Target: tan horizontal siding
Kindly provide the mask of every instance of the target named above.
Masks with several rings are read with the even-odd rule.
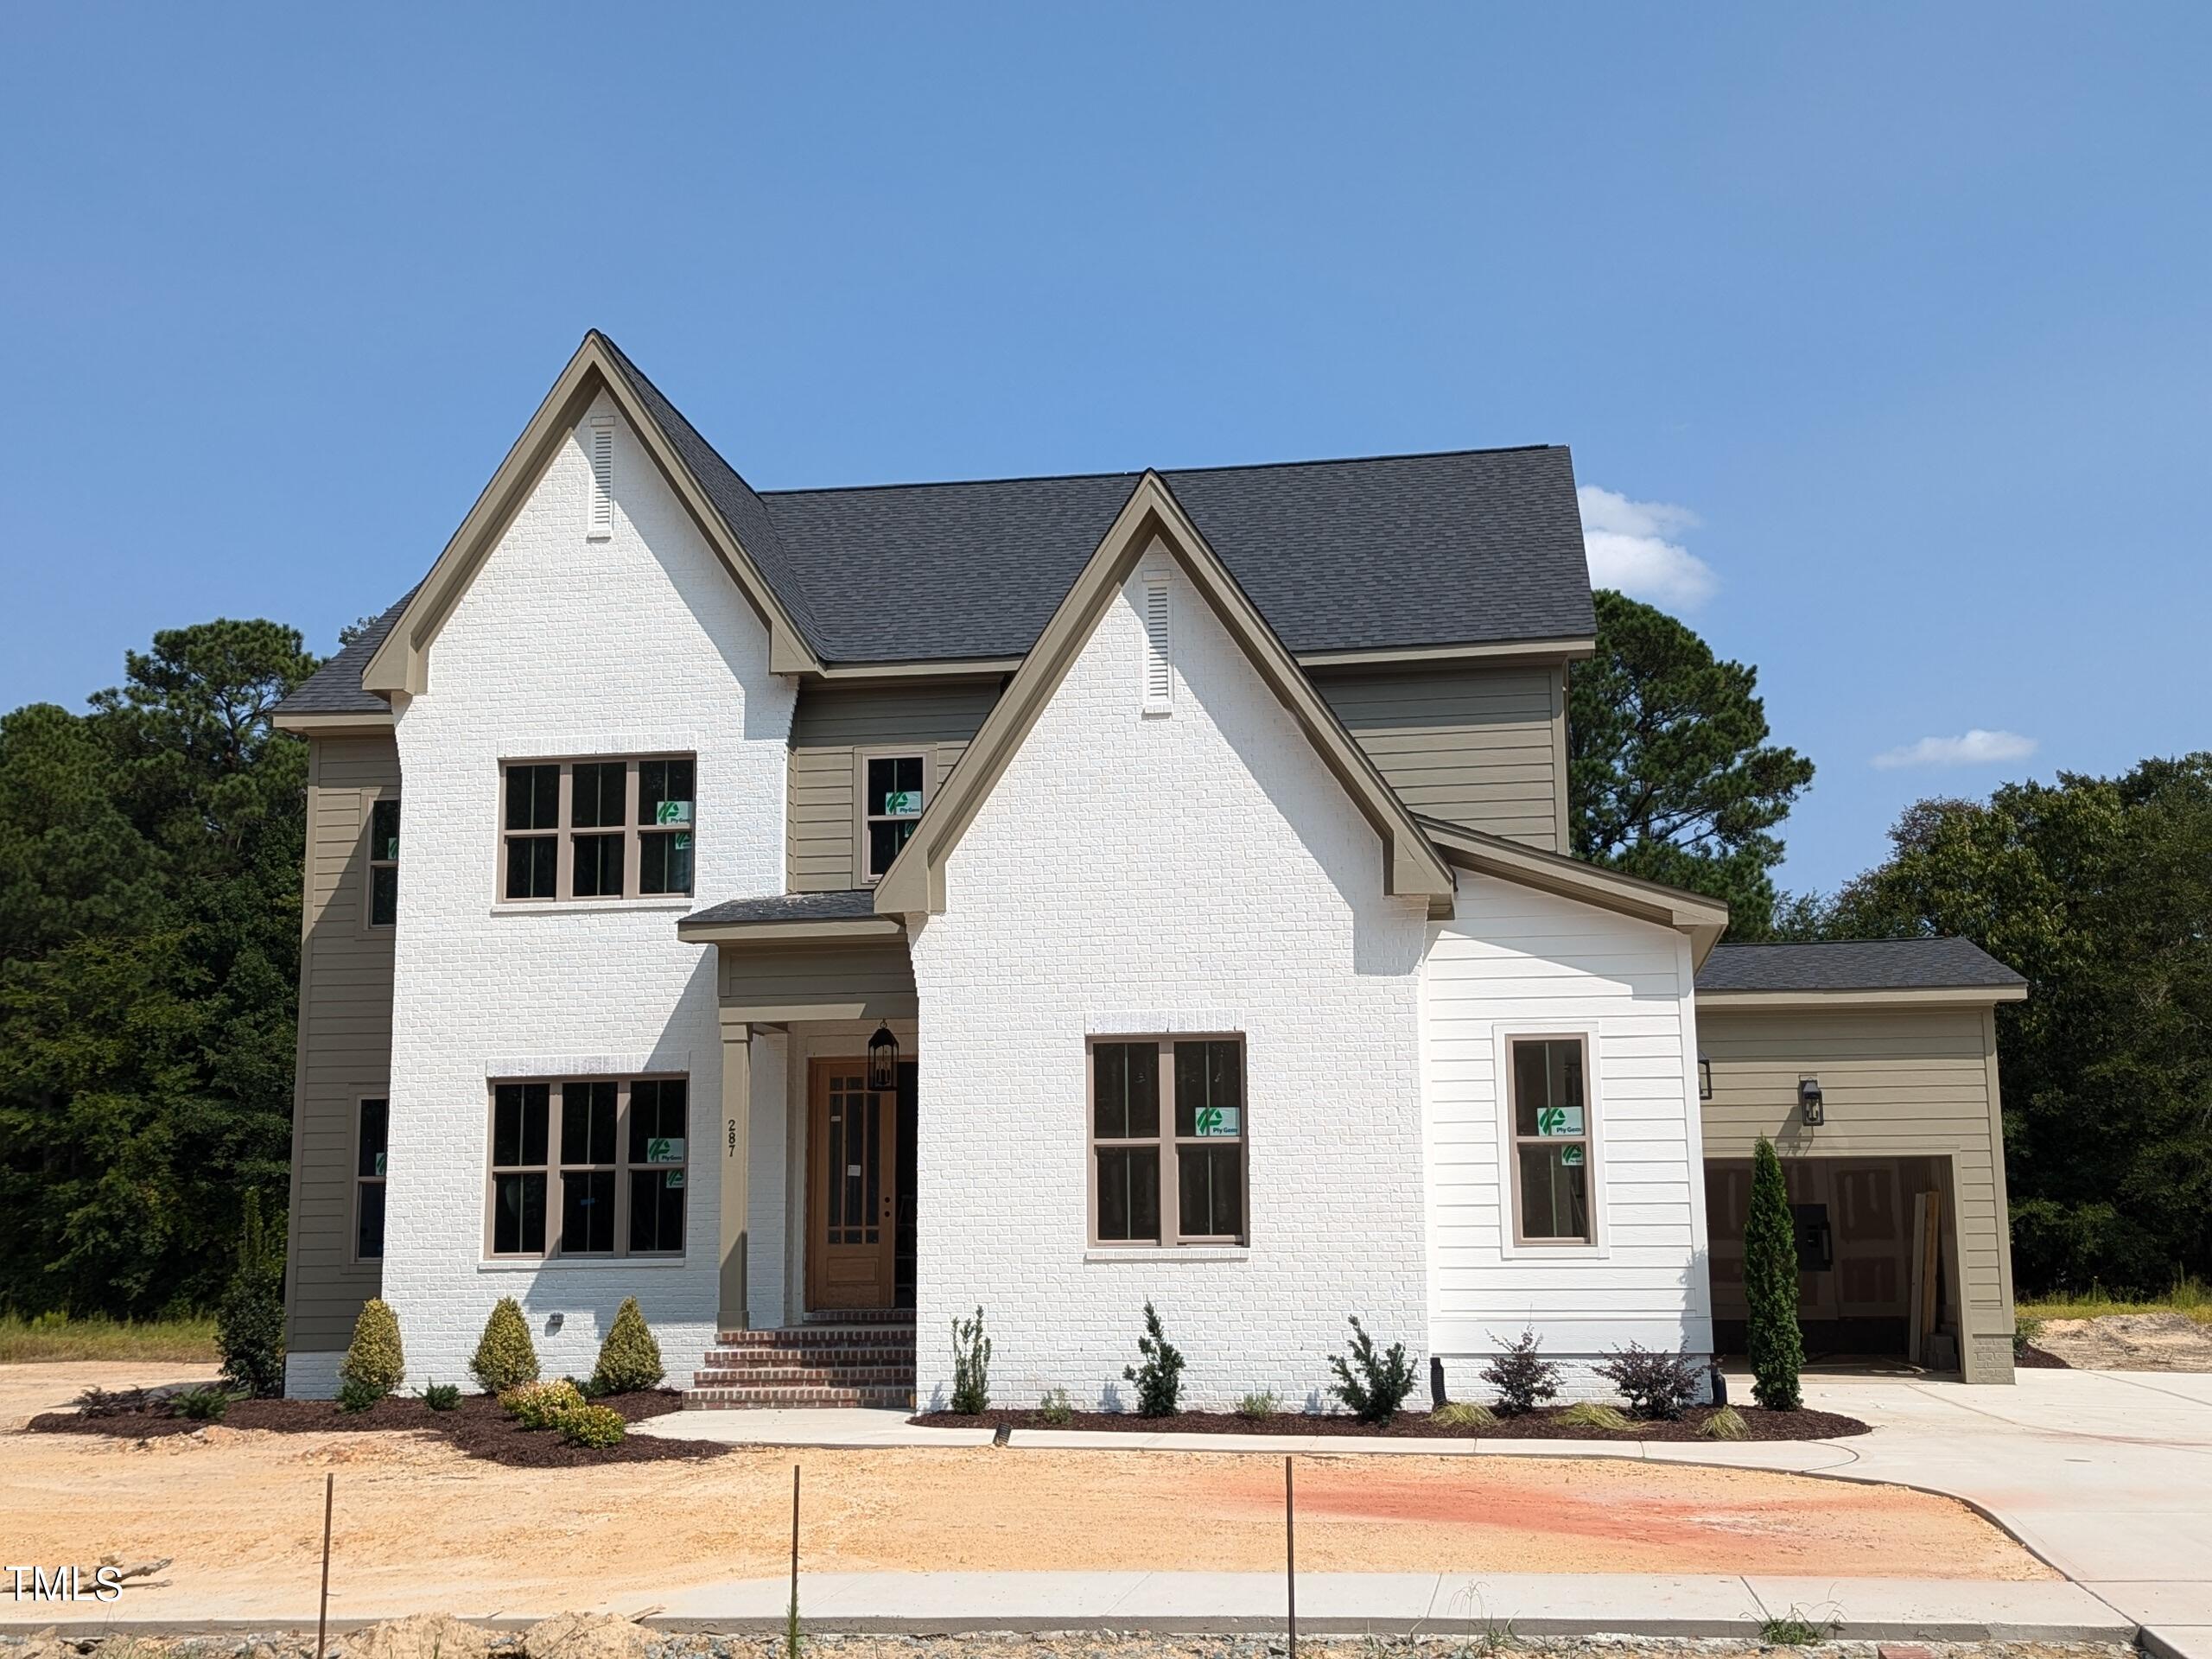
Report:
[[[389,734],[311,740],[288,1274],[288,1347],[301,1353],[345,1348],[361,1305],[380,1291],[379,1267],[353,1261],[355,1119],[359,1100],[388,1093],[394,935],[366,930],[367,831],[372,801],[398,791],[401,776],[395,741]]]
[[[802,690],[794,715],[788,778],[787,879],[791,892],[841,891],[859,883],[855,841],[857,795],[855,754],[861,750],[906,746],[931,758],[931,790],[940,787],[997,699],[999,684],[991,683],[880,688],[809,687]]]
[[[1462,665],[1423,671],[1383,670],[1317,673],[1314,682],[1339,718],[1408,806],[1420,813],[1550,850],[1560,850],[1566,823],[1564,666],[1497,668]]]
[[[1927,1159],[1947,1169],[1966,1346],[1973,1363],[2009,1370],[2009,1347],[1996,1360],[1995,1338],[2011,1333],[2012,1299],[1993,1020],[1980,1008],[1896,1007],[1847,1014],[1813,1010],[1700,1010],[1700,1047],[1711,1064],[1713,1097],[1703,1103],[1704,1152],[1708,1160],[1750,1158],[1759,1136],[1770,1137],[1784,1157]],[[1823,1096],[1824,1124],[1808,1130],[1799,1121],[1796,1088],[1802,1077],[1817,1077]]]

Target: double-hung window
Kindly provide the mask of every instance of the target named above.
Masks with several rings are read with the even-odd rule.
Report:
[[[693,887],[696,761],[688,756],[559,762],[510,762],[503,767],[499,888],[502,900],[595,900],[688,894]]]
[[[1247,1240],[1248,1147],[1243,1042],[1236,1036],[1096,1039],[1090,1045],[1090,1201],[1093,1240],[1101,1244],[1246,1243]]]
[[[389,927],[396,924],[398,876],[400,823],[400,801],[387,798],[372,802],[369,842],[369,925],[378,928]]]
[[[565,1258],[680,1255],[683,1248],[687,1160],[688,1081],[683,1077],[598,1078],[504,1082],[493,1085],[488,1234],[492,1255]]]
[[[1579,1036],[1517,1037],[1508,1039],[1511,1120],[1511,1159],[1516,1243],[1536,1244],[1594,1243],[1590,1164],[1592,1126],[1586,1084],[1586,1042]]]
[[[355,1258],[361,1262],[379,1261],[384,1255],[388,1128],[388,1101],[383,1097],[360,1100],[358,1111],[354,1206]]]
[[[886,874],[912,833],[924,806],[928,783],[926,756],[917,754],[862,754],[860,758],[859,836],[863,883],[871,884]]]

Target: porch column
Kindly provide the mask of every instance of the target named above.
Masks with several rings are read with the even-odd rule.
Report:
[[[751,1083],[751,1025],[726,1008],[721,1011],[722,1068],[721,1107],[724,1122],[719,1139],[724,1159],[720,1185],[720,1232],[718,1330],[734,1331],[750,1328],[747,1273],[749,1217]]]

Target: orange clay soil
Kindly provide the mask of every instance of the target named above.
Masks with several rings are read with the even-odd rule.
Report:
[[[29,1415],[64,1404],[79,1388],[178,1381],[158,1368],[101,1363],[0,1367],[0,1535],[20,1561],[174,1559],[162,1586],[131,1590],[120,1611],[134,1618],[263,1618],[313,1608],[325,1471],[337,1473],[333,1611],[341,1615],[441,1609],[482,1613],[612,1604],[633,1611],[668,1589],[786,1571],[791,1464],[804,1467],[804,1571],[1275,1569],[1281,1560],[1281,1465],[1273,1456],[1001,1449],[740,1450],[713,1459],[569,1469],[499,1467],[411,1434],[274,1433],[221,1428],[145,1443],[18,1431]],[[2052,1576],[2022,1548],[1959,1503],[1916,1492],[1772,1473],[1602,1459],[1347,1455],[1302,1456],[1298,1476],[1300,1570],[1805,1573],[2017,1580]]]

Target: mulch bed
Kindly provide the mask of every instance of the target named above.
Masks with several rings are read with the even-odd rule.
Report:
[[[420,1399],[394,1395],[361,1412],[343,1412],[334,1402],[288,1399],[235,1400],[219,1423],[211,1424],[168,1414],[159,1408],[94,1417],[77,1411],[47,1413],[31,1419],[26,1427],[31,1432],[84,1433],[146,1441],[213,1428],[289,1433],[410,1433],[435,1434],[468,1455],[512,1466],[546,1467],[700,1459],[724,1454],[732,1447],[718,1442],[631,1436],[612,1448],[598,1449],[567,1445],[555,1430],[524,1430],[514,1424],[488,1395],[468,1395],[452,1411],[433,1411]],[[597,1400],[632,1422],[680,1408],[683,1396],[674,1390],[655,1389],[606,1396]]]
[[[924,1413],[909,1420],[918,1427],[1101,1430],[1142,1433],[1161,1433],[1413,1437],[1618,1441],[1702,1441],[1699,1428],[1715,1408],[1698,1406],[1674,1421],[1635,1421],[1628,1430],[1613,1432],[1559,1422],[1563,1408],[1546,1408],[1483,1427],[1433,1427],[1425,1413],[1403,1412],[1381,1428],[1345,1414],[1282,1414],[1257,1421],[1233,1413],[1185,1412],[1162,1418],[1144,1418],[1131,1413],[1077,1412],[1070,1421],[1051,1424],[1037,1410],[995,1410],[975,1415],[940,1412]],[[1751,1440],[1792,1441],[1830,1439],[1870,1433],[1869,1425],[1849,1416],[1813,1410],[1772,1412],[1753,1406],[1737,1407]]]
[[[2014,1362],[2016,1369],[2073,1369],[2066,1360],[2031,1343],[2022,1344],[2016,1349]]]

